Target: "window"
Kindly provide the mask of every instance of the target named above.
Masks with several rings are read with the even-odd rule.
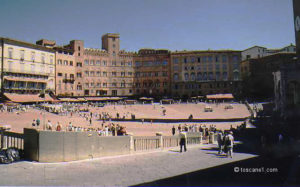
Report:
[[[103,77],[107,77],[107,72],[103,72]]]
[[[97,77],[100,77],[101,76],[100,71],[97,71],[96,74]]]
[[[106,66],[107,65],[107,61],[103,61],[103,66]]]
[[[128,76],[132,76],[133,73],[132,72],[128,72]]]
[[[136,72],[135,75],[136,73],[136,77],[140,77],[140,72]]]
[[[194,81],[195,81],[195,73],[191,73],[191,80]]]
[[[238,70],[239,68],[239,64],[238,63],[234,63],[233,66],[234,70]]]
[[[194,66],[191,66],[191,70],[194,70]]]
[[[112,66],[116,66],[117,65],[116,61],[112,61]]]
[[[97,87],[101,87],[101,83],[98,82],[97,85]]]
[[[132,66],[132,62],[128,62],[128,66]]]
[[[225,82],[228,78],[227,72],[223,72],[223,80],[225,80]]]
[[[233,58],[233,62],[238,62],[239,61],[239,57],[236,55],[234,55]]]
[[[197,67],[198,72],[199,71],[201,70],[201,66],[199,64]]]
[[[189,79],[189,74],[187,73],[184,74],[185,80],[186,81],[190,80]]]
[[[158,77],[159,73],[157,72],[155,72],[154,75],[156,77]]]
[[[219,81],[220,79],[220,75],[221,77],[220,72],[216,72],[216,80]]]
[[[191,57],[191,62],[194,63],[195,61],[195,57]]]
[[[212,56],[208,56],[208,62],[212,62]]]
[[[202,79],[205,80],[207,80],[207,73],[205,72],[204,71]]]
[[[89,76],[89,71],[85,71],[85,76]]]
[[[227,69],[227,64],[225,62],[222,66],[223,71],[226,71]]]
[[[121,62],[121,66],[125,66],[125,62]]]
[[[94,75],[94,71],[91,71],[90,74],[91,77],[95,76]]]
[[[85,87],[88,88],[89,87],[89,83],[85,83]]]
[[[54,60],[54,59],[53,55],[50,55],[50,64],[53,64]]]
[[[202,74],[203,73],[199,72],[197,74],[197,81],[201,81],[202,79]]]
[[[125,72],[121,72],[121,76],[124,77],[125,77]]]
[[[94,65],[94,60],[90,60],[90,65]]]
[[[58,73],[58,76],[61,76],[59,77],[63,76],[62,73]]]
[[[97,60],[96,63],[96,65],[101,65],[101,61],[99,60]]]
[[[173,69],[175,71],[179,71],[179,66],[174,66]]]
[[[175,81],[179,80],[179,76],[178,73],[175,73],[173,77],[174,81]]]
[[[168,62],[167,61],[163,61],[162,65],[165,66],[169,65],[168,64]]]
[[[222,62],[227,62],[227,57],[228,56],[224,55],[222,57]]]
[[[22,50],[20,52],[20,60],[24,60],[25,52],[26,51]]]
[[[209,80],[214,80],[213,73],[214,72],[209,72],[208,77],[209,75]]]
[[[40,65],[40,73],[44,73],[45,71],[45,65]]]
[[[82,63],[81,62],[77,62],[76,66],[78,67],[82,67]]]
[[[9,68],[8,67],[9,71],[12,71],[13,67],[13,62],[11,61],[8,62]]]
[[[68,61],[66,60],[64,60],[64,65],[68,65]]]
[[[117,96],[117,90],[112,90],[112,94],[113,96]]]
[[[208,71],[212,71],[213,69],[213,65],[214,64],[210,63],[208,65]]]
[[[112,76],[115,77],[117,76],[117,73],[116,72],[112,72]]]
[[[184,58],[184,63],[187,63],[187,58]]]
[[[202,62],[201,61],[201,57],[198,57],[197,60],[198,63]]]
[[[81,73],[77,73],[76,76],[81,78],[82,76],[82,74]]]
[[[217,54],[215,57],[215,62],[219,62],[219,56]]]
[[[174,64],[178,64],[179,63],[178,58],[173,58]]]
[[[82,86],[81,85],[77,85],[77,90],[82,90]]]
[[[84,64],[87,65],[89,65],[89,60],[84,60]]]
[[[117,83],[115,82],[113,82],[112,85],[112,87],[117,87]]]
[[[239,80],[239,71],[238,73],[237,71],[233,73],[234,80]]]
[[[167,77],[168,75],[168,74],[165,70],[163,73],[163,77]]]
[[[137,61],[135,62],[135,66],[139,67],[140,65],[141,67],[141,62]]]
[[[43,52],[41,55],[41,62],[44,63],[45,63],[45,54]]]
[[[72,66],[73,66],[73,61],[70,61],[69,65]]]
[[[220,69],[220,64],[218,63],[216,63],[215,66],[216,71],[219,71]]]
[[[107,87],[107,83],[103,83],[103,85],[102,83],[103,87]]]
[[[126,85],[124,79],[121,83],[121,87],[123,87],[124,89],[125,85]]]
[[[35,61],[35,52],[31,52],[31,61]]]
[[[203,62],[206,62],[207,61],[207,57],[205,56],[203,56],[202,59]]]
[[[112,54],[114,57],[116,54],[114,50]]]
[[[49,69],[50,74],[53,74],[54,73],[54,69],[55,68],[51,67]]]
[[[12,59],[13,57],[13,48],[8,48],[8,58]]]
[[[31,64],[31,72],[34,73],[35,71],[35,64]]]
[[[80,46],[78,46],[78,51],[80,51]]]
[[[94,87],[94,82],[91,82],[90,85],[92,87]]]

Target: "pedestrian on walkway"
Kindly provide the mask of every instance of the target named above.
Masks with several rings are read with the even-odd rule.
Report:
[[[225,138],[224,144],[226,152],[226,156],[229,157],[229,155],[232,159],[233,153],[233,151],[234,139],[232,131],[231,131],[225,136],[224,140]]]
[[[175,130],[176,132],[175,126],[173,124],[172,130],[172,134],[174,137],[175,134]]]
[[[219,148],[218,154],[222,154],[223,150],[223,134],[221,130],[220,130],[217,135],[218,148]]]
[[[182,147],[184,147],[184,151],[186,152],[187,150],[186,146],[187,140],[187,135],[186,131],[183,131],[183,130],[179,133],[180,141],[180,152],[182,152]]]

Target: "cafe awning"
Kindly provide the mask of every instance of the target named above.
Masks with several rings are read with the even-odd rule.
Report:
[[[215,94],[213,95],[206,95],[206,98],[209,99],[234,99],[233,95],[231,94]]]
[[[4,93],[4,96],[8,98],[10,101],[18,103],[25,103],[42,102],[51,102],[55,100],[47,94],[46,93],[45,98],[43,98],[39,97],[39,94],[22,94],[8,93]]]

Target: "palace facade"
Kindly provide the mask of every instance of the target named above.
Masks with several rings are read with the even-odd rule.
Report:
[[[37,93],[41,90],[46,89],[51,89],[56,95],[61,97],[80,96],[131,96],[168,97],[173,96],[186,97],[220,93],[236,93],[240,83],[240,71],[241,51],[227,50],[185,51],[178,51],[172,52],[166,49],[141,49],[137,52],[128,52],[120,49],[120,38],[119,34],[109,33],[102,36],[102,44],[101,48],[86,48],[82,40],[71,40],[68,45],[58,46],[55,41],[42,39],[33,44],[10,39],[1,39],[5,42],[4,49],[4,54],[1,72],[1,89],[2,93],[9,92],[24,93]]]

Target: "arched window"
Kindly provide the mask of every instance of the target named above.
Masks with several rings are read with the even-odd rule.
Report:
[[[201,81],[202,79],[202,74],[203,73],[199,72],[197,74],[197,81]]]
[[[195,77],[196,79],[195,74],[196,73],[191,73],[191,80],[194,81],[195,81]]]

